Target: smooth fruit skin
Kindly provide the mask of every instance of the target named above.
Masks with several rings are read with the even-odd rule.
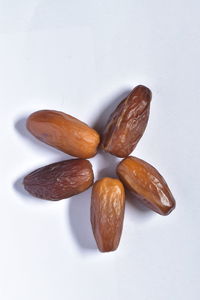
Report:
[[[108,152],[118,157],[126,157],[133,151],[143,134],[147,125],[149,117],[150,104],[152,95],[150,90],[146,86],[140,85],[135,87],[128,97],[122,101],[111,115],[106,125],[102,136],[102,140],[101,144],[103,149]]]
[[[93,183],[93,179],[94,177],[91,163],[84,159],[73,159],[71,160],[67,160],[51,164],[38,169],[26,176],[23,181],[24,187],[30,194],[34,196],[42,199],[51,200],[59,200],[67,198],[80,193],[84,191],[90,187]]]
[[[160,174],[153,166],[141,159],[131,156],[126,158],[120,162],[117,168],[117,173],[120,179],[129,190],[138,196],[141,201],[148,207],[158,213],[162,215],[167,215],[174,209],[176,204],[173,196],[165,180]]]
[[[123,226],[124,213],[125,205],[125,193],[123,185],[118,179],[116,179],[105,177],[95,182],[93,186],[92,192],[91,209],[91,222],[94,235],[96,242],[98,247],[101,252],[107,252],[116,250],[119,244]]]
[[[27,121],[27,129],[37,138],[41,141],[62,151],[70,155],[81,158],[88,158],[92,157],[96,154],[97,150],[100,140],[99,134],[95,130],[91,128],[86,124],[79,120],[69,115],[59,111],[51,110],[43,110],[32,113],[28,118]]]

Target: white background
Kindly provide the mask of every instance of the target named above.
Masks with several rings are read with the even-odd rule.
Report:
[[[200,81],[200,35],[199,0],[189,0],[147,1],[141,0],[78,0],[35,1],[19,0],[0,0],[0,121],[1,135],[0,164],[0,300],[83,300],[133,300],[180,300],[200,300],[200,227],[199,162],[200,144],[199,139]],[[151,88],[153,95],[150,118],[147,130],[133,154],[154,165],[166,179],[177,201],[177,209],[165,218],[145,209],[138,204],[127,202],[123,233],[120,245],[116,252],[105,254],[98,252],[91,231],[89,217],[90,196],[91,190],[73,198],[57,202],[49,202],[33,198],[24,192],[21,183],[23,176],[38,167],[69,157],[37,141],[28,134],[25,128],[25,118],[32,112],[43,108],[60,110],[73,115],[98,129],[102,127],[109,114],[121,99],[137,84],[144,84]],[[102,176],[115,176],[116,159],[112,156],[99,154],[92,160],[96,179]]]

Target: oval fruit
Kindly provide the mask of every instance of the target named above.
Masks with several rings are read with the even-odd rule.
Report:
[[[158,213],[162,215],[168,215],[175,207],[175,200],[165,180],[160,174],[153,166],[142,160],[138,158],[129,156],[120,162],[117,168],[117,173],[119,177],[126,187],[132,192],[137,195],[142,202],[148,207]]]
[[[51,164],[38,169],[26,176],[23,181],[25,189],[32,195],[36,197],[48,200],[59,200],[73,196],[82,192],[89,188],[93,183],[93,172],[91,163],[89,161],[82,159],[73,159],[71,160],[67,160]]]
[[[91,211],[91,222],[94,235],[98,247],[101,252],[107,252],[116,250],[118,246],[122,232],[124,215],[125,203],[125,194],[123,184],[117,179],[110,178],[106,177],[96,182],[95,183],[92,190]]]
[[[92,157],[96,154],[98,145],[100,141],[99,134],[95,130],[91,128],[86,124],[79,120],[65,113],[53,110],[43,110],[32,113],[27,120],[27,129],[37,138],[41,141],[62,151],[70,155],[81,158],[88,158]]]
[[[150,104],[152,95],[150,90],[144,86],[140,85],[135,87],[128,97],[122,101],[111,115],[105,127],[102,137],[102,148],[107,152],[119,157],[126,157],[133,151],[143,134],[147,125],[149,114]]]

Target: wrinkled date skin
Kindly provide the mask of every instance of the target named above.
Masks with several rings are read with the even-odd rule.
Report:
[[[123,185],[118,179],[108,178],[108,177],[97,181],[94,185],[92,190],[91,211],[91,222],[94,235],[98,247],[101,252],[107,252],[116,250],[119,244],[123,226],[124,213],[125,203],[125,194]]]
[[[119,177],[126,187],[134,194],[148,207],[154,211],[162,215],[168,215],[175,207],[175,200],[165,180],[153,166],[142,160],[138,158],[129,156],[120,162],[117,168],[117,173]]]
[[[150,90],[144,86],[140,85],[135,87],[128,97],[122,101],[111,115],[105,127],[102,137],[102,147],[105,151],[110,153],[118,157],[126,157],[133,151],[143,134],[147,125],[148,120],[149,116],[150,104],[152,95]]]
[[[59,162],[48,165],[36,170],[28,175],[24,179],[24,188],[32,195],[39,198],[49,200],[59,200],[67,198],[80,193],[84,191],[90,187],[93,183],[93,173],[92,166],[90,162],[84,159],[73,159]]]
[[[70,155],[80,158],[88,158],[92,157],[96,154],[98,145],[100,141],[99,134],[95,130],[91,128],[86,124],[75,118],[65,113],[53,110],[43,110],[32,113],[27,120],[27,129],[37,138],[41,141],[62,151]]]

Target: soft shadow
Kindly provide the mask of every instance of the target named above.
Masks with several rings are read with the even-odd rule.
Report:
[[[20,118],[15,122],[15,128],[18,133],[27,141],[30,143],[31,143],[31,147],[39,148],[39,149],[44,151],[48,153],[48,152],[53,153],[56,157],[57,158],[53,160],[63,160],[72,158],[72,157],[42,142],[36,138],[27,130],[26,126],[26,122],[28,115]]]
[[[127,200],[130,204],[130,205],[134,207],[134,209],[136,209],[142,212],[147,213],[149,212],[150,213],[152,212],[149,208],[144,205],[139,196],[128,191],[126,191],[126,196]]]
[[[138,220],[140,221],[138,222],[143,222],[144,220],[148,220],[154,216],[155,214],[155,213],[144,205],[141,200],[137,195],[130,193],[126,188],[126,213],[133,218],[133,221]]]
[[[93,234],[90,221],[90,213],[91,193],[91,189],[89,189],[84,192],[71,198],[70,200],[69,207],[68,211],[71,228],[72,231],[79,247],[80,247],[81,251],[84,250],[88,250],[88,249],[97,251],[97,247]]]
[[[130,94],[131,90],[126,89],[118,94],[117,96],[113,96],[112,98],[107,100],[108,106],[106,103],[106,105],[100,113],[92,127],[96,130],[101,134],[111,114],[122,100],[123,100]]]
[[[116,169],[118,162],[119,164],[120,159],[110,154],[105,152],[102,149],[101,151],[100,149],[99,154],[101,157],[100,165],[98,166],[99,170],[97,174],[97,178],[100,179],[104,177],[108,177],[115,178],[117,177],[116,173]]]

